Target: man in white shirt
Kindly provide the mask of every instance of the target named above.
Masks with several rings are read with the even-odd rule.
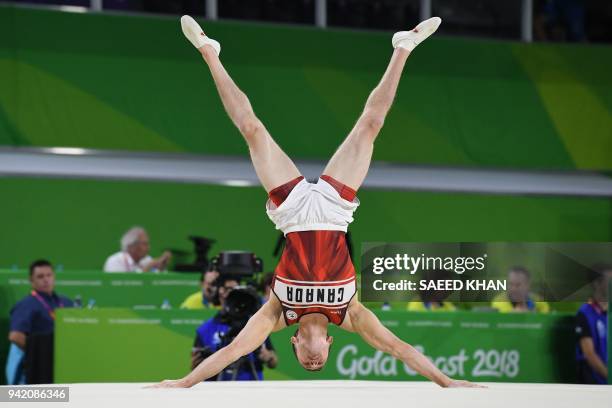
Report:
[[[121,239],[121,251],[109,256],[106,261],[104,267],[104,272],[154,272],[166,269],[172,254],[167,250],[159,257],[154,259],[149,254],[150,247],[148,234],[144,228],[136,226],[131,228],[125,233]]]

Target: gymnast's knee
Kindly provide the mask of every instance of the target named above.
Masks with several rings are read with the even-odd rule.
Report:
[[[377,113],[372,113],[366,112],[361,118],[359,122],[360,131],[359,133],[365,137],[368,141],[373,142],[378,135],[384,124],[385,119],[385,115]]]
[[[249,141],[249,139],[254,139],[259,132],[263,129],[263,125],[259,119],[255,117],[244,119],[238,126],[238,127],[242,135]]]

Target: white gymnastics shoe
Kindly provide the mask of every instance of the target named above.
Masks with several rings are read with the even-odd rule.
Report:
[[[187,15],[185,15],[180,18],[181,23],[181,27],[184,34],[187,39],[191,42],[194,47],[198,49],[206,45],[212,46],[215,50],[217,55],[220,55],[221,47],[219,42],[208,37],[204,33],[202,29],[198,23],[191,17]]]
[[[433,17],[419,23],[412,31],[401,31],[394,34],[392,38],[392,44],[394,48],[400,47],[412,51],[413,49],[437,30],[442,21],[440,17]]]

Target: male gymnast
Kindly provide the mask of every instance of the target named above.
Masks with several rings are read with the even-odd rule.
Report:
[[[183,33],[201,54],[209,68],[225,109],[247,143],[254,168],[269,197],[266,206],[267,215],[286,236],[286,245],[275,273],[271,297],[248,322],[231,344],[215,352],[182,379],[162,381],[153,387],[190,387],[217,374],[234,361],[260,347],[270,333],[294,324],[298,329],[290,339],[298,361],[306,370],[319,371],[326,363],[333,338],[328,335],[327,324],[334,324],[347,331],[357,333],[371,346],[400,360],[425,377],[443,387],[481,387],[471,382],[449,378],[421,353],[397,337],[382,324],[375,315],[358,301],[356,294],[356,274],[348,252],[345,234],[359,203],[356,194],[368,171],[375,141],[393,101],[405,63],[415,47],[436,31],[442,21],[436,17],[421,22],[414,30],[395,33],[392,39],[394,50],[384,75],[367,100],[364,110],[351,131],[330,160],[316,184],[307,182],[292,161],[275,142],[264,125],[255,114],[247,97],[236,85],[219,60],[220,43],[206,36],[196,21],[188,16],[182,16],[181,21]]]

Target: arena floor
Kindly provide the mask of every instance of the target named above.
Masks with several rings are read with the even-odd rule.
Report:
[[[506,407],[510,408],[525,407],[608,407],[612,401],[612,386],[591,386],[568,384],[517,384],[485,383],[489,389],[442,389],[429,382],[320,381],[271,381],[256,383],[249,382],[233,383],[203,383],[190,389],[144,389],[145,384],[129,383],[101,384],[70,384],[70,403],[55,403],[51,406],[84,407],[162,407],[167,408],[210,407],[323,408],[365,407],[370,408],[402,407],[433,408],[464,407]],[[14,403],[16,407],[36,406],[29,403]]]

